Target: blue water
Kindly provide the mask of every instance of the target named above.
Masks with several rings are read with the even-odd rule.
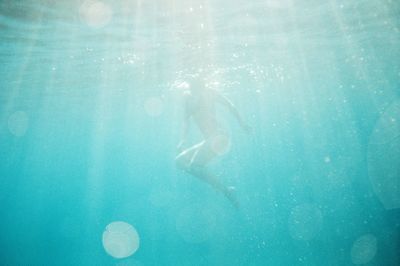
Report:
[[[95,1],[0,1],[0,8],[0,265],[393,265],[400,265],[400,143],[400,2],[388,0],[352,1],[281,0],[227,1],[130,0],[94,2]],[[179,86],[188,76],[201,70],[207,74],[212,85],[232,100],[253,130],[250,134],[244,133],[225,109],[220,109],[217,115],[232,136],[229,152],[213,160],[208,167],[224,184],[236,186],[240,209],[236,210],[229,201],[206,184],[177,169],[174,160],[181,130],[183,109]],[[135,253],[123,259],[108,254],[103,237],[108,224],[120,220],[131,225],[139,236],[139,246]],[[201,136],[194,126],[190,134],[190,145],[201,141]],[[114,246],[119,251],[131,245],[122,235]]]

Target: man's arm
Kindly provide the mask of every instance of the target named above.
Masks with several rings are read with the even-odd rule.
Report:
[[[248,132],[252,129],[244,121],[242,117],[235,106],[234,105],[227,97],[217,92],[216,91],[217,97],[216,95],[218,102],[227,107],[230,112],[231,112],[238,122],[244,131]]]

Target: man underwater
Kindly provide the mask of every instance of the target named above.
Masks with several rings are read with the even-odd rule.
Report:
[[[249,132],[250,128],[244,121],[239,113],[231,101],[216,90],[208,88],[203,76],[199,75],[190,80],[184,92],[184,112],[183,131],[182,138],[178,146],[178,151],[181,151],[176,158],[177,167],[198,178],[209,184],[224,195],[237,208],[240,206],[235,194],[235,188],[232,186],[226,186],[220,182],[217,176],[210,172],[207,168],[208,163],[214,158],[223,154],[229,149],[230,141],[228,134],[223,129],[217,120],[216,113],[216,108],[218,104],[225,106],[234,116],[244,131]],[[183,146],[186,140],[189,131],[190,121],[193,121],[201,132],[204,139],[200,142],[182,151]]]

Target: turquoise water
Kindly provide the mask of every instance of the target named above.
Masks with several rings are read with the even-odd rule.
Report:
[[[400,2],[387,0],[355,1],[297,1],[293,0],[217,1],[131,0],[133,1],[0,1],[0,8],[0,204],[0,265],[399,265],[400,227],[400,81]],[[207,73],[209,82],[233,101],[252,128],[251,134],[243,133],[234,119],[222,108],[217,115],[231,135],[231,146],[227,153],[211,162],[209,167],[225,184],[236,186],[240,209],[233,208],[227,200],[207,185],[177,169],[174,161],[182,123],[182,104],[179,85],[200,69]],[[109,243],[104,239],[109,223],[121,221],[132,225]],[[192,127],[190,145],[200,141],[201,135]],[[138,238],[126,232],[137,231]]]

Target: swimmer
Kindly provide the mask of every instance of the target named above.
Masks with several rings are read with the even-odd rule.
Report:
[[[219,103],[227,108],[237,120],[242,129],[246,132],[250,132],[251,128],[245,123],[238,111],[230,100],[214,89],[207,88],[203,77],[197,76],[190,81],[187,90],[184,91],[184,116],[182,138],[178,146],[178,155],[175,160],[177,167],[207,183],[220,192],[237,208],[240,206],[235,194],[235,188],[231,186],[226,186],[221,183],[217,176],[210,172],[206,167],[209,162],[216,157],[222,155],[229,147],[229,139],[228,135],[217,121],[216,112],[216,107]],[[204,139],[200,142],[186,149],[183,149],[189,131],[190,121],[192,121],[196,124]]]

